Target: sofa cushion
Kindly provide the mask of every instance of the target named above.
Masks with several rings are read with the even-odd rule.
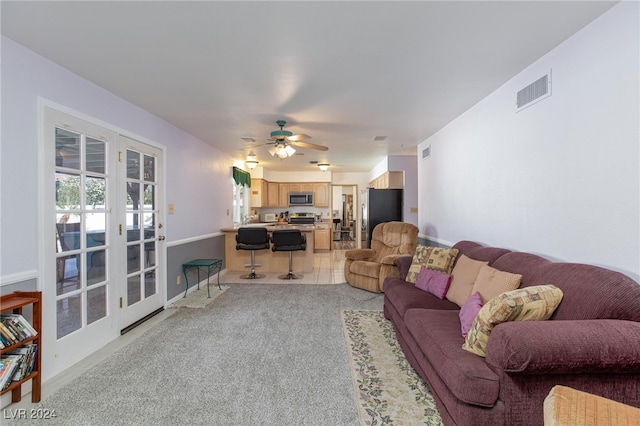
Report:
[[[452,277],[452,281],[446,296],[447,299],[461,306],[463,306],[467,299],[471,296],[473,287],[481,267],[487,265],[488,261],[480,261],[471,259],[463,254],[459,258],[451,273]]]
[[[456,397],[465,403],[491,407],[496,403],[499,391],[499,379],[495,372],[486,364],[485,360],[461,349],[463,339],[460,334],[460,324],[458,318],[458,312],[432,309],[408,309],[404,317],[406,327],[423,353],[438,375]]]
[[[420,307],[447,310],[455,310],[456,314],[460,308],[455,304],[447,300],[440,300],[432,294],[421,290],[417,288],[413,285],[396,278],[388,278],[384,280],[385,303],[391,303],[402,318],[408,309]]]
[[[444,299],[451,281],[451,275],[446,274],[423,267],[420,272],[415,285],[419,289],[426,291],[434,295],[440,299]]]
[[[350,266],[350,271],[355,274],[369,277],[374,278],[378,278],[381,265],[380,263],[368,261],[359,261],[353,262]]]
[[[427,268],[441,272],[447,274],[451,274],[453,268],[458,255],[458,249],[452,248],[440,248],[434,247],[431,251],[428,258],[427,263]]]
[[[542,285],[518,289],[506,292],[492,299],[482,307],[475,319],[463,345],[463,349],[482,357],[486,357],[486,349],[492,329],[498,324],[509,321],[539,321],[549,319],[562,299],[562,290],[552,285]]]
[[[466,337],[470,329],[475,318],[481,309],[483,305],[482,299],[479,293],[475,292],[470,296],[462,307],[459,313],[460,323],[461,321],[461,332],[463,337]]]
[[[415,283],[419,274],[419,273],[423,266],[427,266],[427,262],[433,247],[423,246],[425,245],[418,245],[415,250],[411,264],[408,272],[406,276],[406,281],[410,283]]]
[[[516,289],[520,286],[522,275],[501,271],[486,265],[481,268],[473,286],[472,293],[478,292],[482,299],[483,304],[485,304],[491,299],[505,292]]]

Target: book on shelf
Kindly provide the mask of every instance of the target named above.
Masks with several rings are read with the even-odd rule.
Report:
[[[33,327],[21,314],[2,314],[0,317],[0,343],[2,344],[3,348],[12,345],[29,338],[37,336],[37,332]]]
[[[0,359],[2,366],[0,370],[0,390],[4,390],[6,388],[11,384],[13,376],[21,361],[23,357],[20,355],[9,355],[7,354],[2,356]]]

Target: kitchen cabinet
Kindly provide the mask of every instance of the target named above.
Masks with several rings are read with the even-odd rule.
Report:
[[[331,240],[331,236],[330,223],[316,223],[314,227],[314,251],[330,250]]]
[[[262,179],[251,179],[250,198],[250,208],[267,207],[268,205],[268,182]]]
[[[301,183],[289,183],[289,191],[292,192],[313,192],[313,183],[309,182],[303,182]]]
[[[369,187],[376,189],[403,189],[404,185],[404,171],[388,171],[379,176],[370,182],[369,183]]]
[[[278,207],[280,207],[287,208],[289,203],[288,195],[289,191],[289,184],[287,183],[279,183],[279,190],[278,188],[279,194],[279,198]]]
[[[329,182],[323,182],[321,183],[313,183],[314,201],[314,207],[329,207]]]
[[[278,207],[280,202],[279,197],[279,184],[275,182],[267,182],[267,207]]]

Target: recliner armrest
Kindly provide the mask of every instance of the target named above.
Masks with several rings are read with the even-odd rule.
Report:
[[[399,258],[404,257],[407,255],[405,254],[391,254],[393,255],[388,255],[382,258],[380,262],[381,264],[392,265],[396,265]]]
[[[374,257],[376,253],[376,251],[372,249],[353,249],[345,251],[345,258],[352,260],[365,260],[370,259]]]

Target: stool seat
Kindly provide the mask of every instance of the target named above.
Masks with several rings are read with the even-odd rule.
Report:
[[[289,273],[278,276],[279,279],[288,279],[286,280],[300,279],[304,275],[294,274],[292,270],[292,251],[306,251],[306,239],[300,230],[294,229],[288,229],[286,230],[276,230],[272,232],[271,240],[272,244],[272,252],[281,251],[285,251],[289,252]]]
[[[265,274],[257,274],[255,271],[255,267],[260,265],[255,265],[255,251],[258,250],[269,249],[270,247],[268,232],[266,228],[262,227],[240,227],[236,236],[236,250],[251,250],[251,272],[240,277],[243,279],[253,279],[264,278]]]

